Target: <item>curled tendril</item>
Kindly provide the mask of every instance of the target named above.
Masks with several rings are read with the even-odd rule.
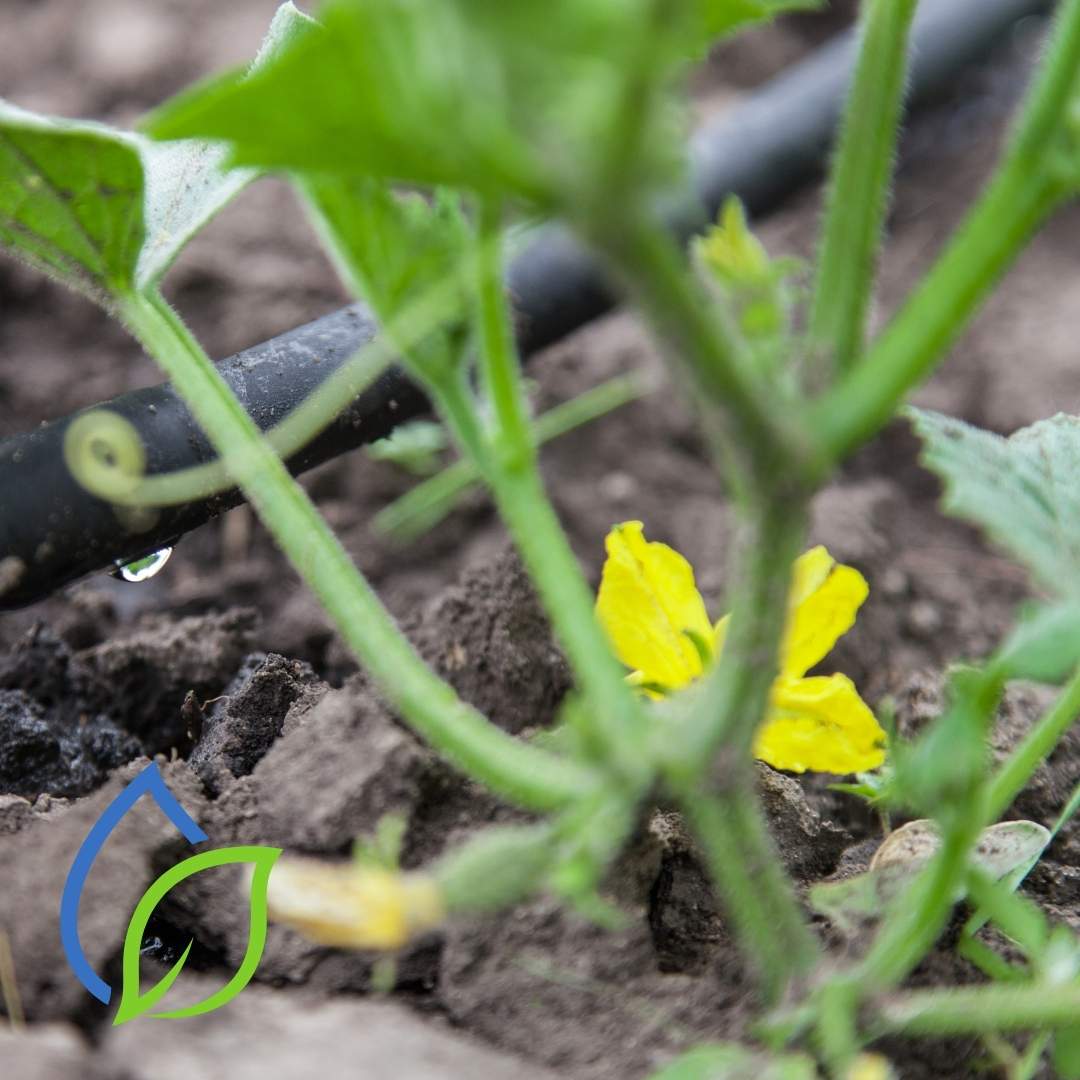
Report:
[[[121,516],[133,531],[143,531],[156,520],[134,512],[148,508],[182,504],[207,498],[234,486],[224,463],[220,459],[167,473],[146,476],[146,453],[138,432],[130,422],[108,409],[97,409],[79,416],[65,431],[64,460],[77,481],[91,493],[129,511]],[[460,315],[455,279],[437,285],[384,328],[384,333],[357,351],[265,435],[268,443],[285,460],[312,440],[399,355],[407,352],[441,325]]]
[[[130,504],[132,496],[144,480],[146,468],[146,452],[138,432],[134,425],[117,413],[107,409],[94,409],[77,417],[65,431],[63,449],[65,462],[78,483],[95,495],[114,503]]]

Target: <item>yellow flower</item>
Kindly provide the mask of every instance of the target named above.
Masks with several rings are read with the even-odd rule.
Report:
[[[319,944],[360,949],[397,950],[413,937],[441,924],[445,916],[441,893],[434,879],[418,873],[405,873],[360,863],[333,863],[310,859],[281,859],[271,873],[268,891],[268,913],[271,920],[285,923]]]
[[[775,768],[797,772],[812,770],[844,774],[877,768],[884,760],[884,732],[848,677],[840,675],[806,677],[806,672],[822,660],[854,622],[856,613],[868,594],[867,582],[857,570],[837,563],[821,545],[801,555],[794,564],[786,627],[780,653],[780,672],[773,685],[768,713],[756,736],[755,755]],[[722,652],[729,616],[712,625],[696,586],[692,567],[683,556],[665,544],[645,541],[642,522],[632,521],[613,527],[606,540],[607,555],[596,605],[597,614],[620,660],[634,670],[628,678],[650,696],[663,696],[695,681]]]

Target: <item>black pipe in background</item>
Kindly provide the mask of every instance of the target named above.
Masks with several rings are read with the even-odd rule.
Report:
[[[63,462],[63,435],[73,416],[0,441],[0,610],[28,605],[81,576],[153,552],[243,500],[235,490],[182,506],[162,508],[153,529],[129,533],[110,505],[79,487]],[[738,194],[752,213],[761,214],[821,170],[838,119],[855,57],[854,33],[848,31],[701,128],[689,145],[693,191],[673,202],[669,215],[673,231],[684,240],[711,220],[727,194]],[[219,370],[262,430],[275,424],[377,331],[365,307],[355,304],[222,361]],[[526,358],[612,308],[615,300],[596,261],[561,227],[546,227],[510,264],[507,283],[514,301],[519,349]],[[1050,0],[923,0],[912,34],[911,105],[917,105],[940,94],[952,82],[958,69],[982,57],[1019,18],[1047,10]],[[315,439],[288,461],[297,474],[348,450],[386,436],[398,423],[423,413],[429,406],[422,392],[396,367],[383,374]],[[176,393],[166,384],[122,395],[102,405],[129,419],[145,443],[149,473],[173,471],[214,459],[214,450]]]

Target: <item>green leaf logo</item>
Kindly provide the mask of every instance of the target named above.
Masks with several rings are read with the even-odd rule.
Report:
[[[166,871],[145,892],[136,907],[126,932],[123,949],[121,1002],[113,1022],[115,1027],[145,1014],[160,1018],[183,1018],[207,1013],[227,1003],[245,988],[256,970],[264,948],[267,929],[267,892],[270,872],[282,850],[263,846],[234,846],[196,854]],[[240,967],[228,983],[204,1001],[170,1011],[150,1012],[168,991],[184,966],[191,947],[191,942],[172,968],[153,988],[140,995],[140,950],[149,918],[163,897],[178,883],[196,873],[219,866],[252,863],[253,873],[250,888],[250,924],[248,947]]]

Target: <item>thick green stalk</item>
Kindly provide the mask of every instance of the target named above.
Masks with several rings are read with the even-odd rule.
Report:
[[[461,382],[432,388],[453,427],[469,452],[476,456],[499,509],[530,573],[589,705],[584,715],[596,744],[615,769],[637,786],[644,787],[652,776],[652,764],[647,758],[646,719],[594,615],[594,597],[542,485],[532,432],[520,380],[520,368],[511,330],[504,286],[499,215],[489,209],[482,214],[477,263],[477,279],[481,337],[481,372],[495,411],[496,431],[484,450],[475,450],[471,404]]]
[[[610,764],[636,783],[645,784],[653,769],[646,755],[646,721],[624,678],[624,670],[619,666],[593,614],[594,597],[548,499],[530,453],[527,468],[507,470],[507,459],[484,445],[473,451],[475,412],[462,383],[431,386],[438,407],[464,449],[476,460],[543,602],[581,688],[590,700],[590,709],[583,711],[597,746],[610,756]]]
[[[792,980],[806,974],[813,966],[820,950],[804,920],[776,848],[761,817],[754,787],[740,786],[717,796],[700,787],[687,786],[677,791],[680,806],[695,834],[744,953],[760,974],[764,993],[771,1002],[779,999]]]
[[[1057,700],[1013,750],[991,781],[988,794],[988,816],[990,820],[997,820],[1024,788],[1037,768],[1053,750],[1065,733],[1080,715],[1080,669],[1063,688]]]
[[[699,694],[690,716],[665,749],[665,776],[696,833],[745,951],[760,968],[766,992],[773,998],[814,963],[819,952],[766,826],[754,785],[753,739],[767,708],[786,620],[792,563],[804,540],[805,512],[799,499],[765,499],[742,541],[735,576],[737,582],[735,606],[719,667]],[[720,790],[711,794],[713,781]]]
[[[515,342],[509,316],[503,276],[501,203],[497,200],[485,199],[480,206],[477,243],[477,273],[479,318],[481,335],[480,368],[495,417],[495,447],[513,468],[525,468],[534,451],[529,411],[522,384]]]
[[[861,8],[861,44],[855,75],[849,91],[829,183],[809,325],[809,338],[813,357],[830,361],[829,370],[847,372],[861,353],[893,167],[904,93],[908,36],[917,0],[863,0]]]
[[[1080,0],[1064,0],[1058,11],[1048,51],[1021,114],[1012,142],[991,182],[934,265],[883,333],[848,376],[815,404],[809,421],[834,459],[842,459],[886,423],[909,392],[932,371],[967,324],[986,295],[1052,211],[1076,189],[1080,175],[1077,138],[1070,111],[1080,69]]]
[[[893,997],[877,1004],[873,1017],[877,1027],[912,1035],[927,1036],[955,1035],[1075,1026],[1080,1015],[1080,984],[1021,985],[1009,983],[950,990],[918,991]]]
[[[1034,177],[1023,169],[1007,168],[993,180],[927,276],[922,279],[905,304],[851,372],[811,407],[809,422],[834,460],[842,460],[889,421],[909,393],[936,367],[994,285],[1061,199],[1060,186],[1053,180]]]
[[[697,775],[707,770],[717,749],[723,746],[726,761],[750,763],[755,733],[765,715],[771,688],[778,670],[778,656],[787,617],[792,565],[805,543],[806,513],[803,501],[794,495],[769,499],[755,511],[740,544],[732,575],[735,583],[731,620],[718,667],[708,678],[691,715],[678,737],[672,741],[667,756],[669,770]]]
[[[622,74],[622,84],[608,123],[604,147],[597,149],[595,174],[584,207],[575,206],[574,210],[586,209],[590,216],[603,217],[613,205],[624,205],[628,195],[639,188],[642,180],[640,173],[643,136],[654,130],[649,112],[657,107],[657,81],[666,75],[665,59],[656,44],[669,30],[670,19],[679,17],[666,0],[649,0],[635,27],[635,31],[617,68]]]
[[[464,702],[424,664],[363,579],[305,493],[263,439],[255,425],[181,321],[160,297],[130,296],[121,305],[125,322],[151,355],[160,362],[225,461],[230,472],[300,574],[317,595],[349,645],[372,674],[391,703],[432,746],[460,768],[506,798],[535,810],[553,809],[571,802],[595,781],[592,773],[579,765],[538,750],[500,731]]]

